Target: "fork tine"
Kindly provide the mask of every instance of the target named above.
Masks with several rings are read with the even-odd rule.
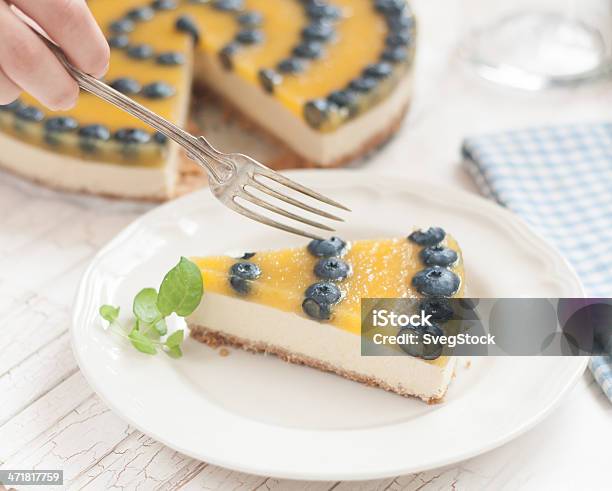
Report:
[[[255,174],[260,174],[288,187],[301,193],[330,205],[347,211],[351,211],[349,208],[329,198],[291,180],[279,173],[275,172],[268,168],[262,165],[258,165],[255,170]]]
[[[244,199],[256,205],[264,208],[268,210],[279,214],[287,218],[295,220],[305,224],[331,232],[335,231],[334,229],[326,225],[300,216],[285,210],[259,198],[243,188],[243,193],[237,195],[237,197]]]
[[[253,177],[247,185],[253,187],[264,193],[297,207],[323,217],[334,220],[343,222],[344,219],[301,202],[291,197],[283,195],[274,189],[258,181]]]
[[[258,214],[240,205],[232,199],[226,202],[226,205],[236,212],[252,220],[254,220],[264,224],[284,231],[302,236],[307,238],[319,240],[324,240],[320,236],[280,223]]]

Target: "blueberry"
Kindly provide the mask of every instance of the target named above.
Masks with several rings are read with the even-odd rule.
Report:
[[[331,110],[331,104],[325,99],[316,99],[306,103],[304,107],[304,117],[307,123],[313,128],[317,129],[324,125],[328,118]]]
[[[78,128],[78,122],[74,118],[68,117],[60,116],[49,118],[45,123],[45,127],[46,131],[53,132],[67,132],[75,130]]]
[[[58,133],[65,133],[75,131],[79,126],[77,121],[73,118],[65,116],[55,116],[47,119],[44,124],[45,131],[44,140],[50,145],[56,145],[61,144],[61,140],[58,137]]]
[[[10,112],[14,112],[15,111],[19,108],[23,106],[23,102],[22,104],[18,99],[10,103],[4,105],[0,105],[0,111]]]
[[[336,284],[328,281],[323,281],[312,284],[305,290],[305,297],[313,299],[316,303],[331,305],[336,303],[342,298],[342,293]]]
[[[334,34],[334,29],[332,25],[328,22],[324,21],[316,21],[305,27],[302,31],[302,35],[305,39],[319,41],[326,41],[330,39]]]
[[[161,99],[170,97],[175,94],[175,89],[171,86],[163,82],[153,82],[143,87],[141,94],[145,97],[151,99]]]
[[[142,7],[138,7],[131,10],[127,13],[127,18],[133,21],[147,21],[152,19],[155,14],[153,8],[146,6]]]
[[[175,24],[176,29],[182,32],[185,32],[191,35],[195,43],[199,42],[200,35],[200,31],[195,21],[192,17],[187,15],[183,15],[178,18]]]
[[[302,304],[302,308],[305,313],[310,317],[316,320],[330,320],[331,316],[331,309],[329,304],[321,304],[311,298],[305,298]]]
[[[391,47],[406,46],[410,44],[411,36],[409,32],[405,31],[400,31],[388,35],[385,41],[387,46]]]
[[[387,16],[386,21],[388,26],[391,31],[400,31],[414,27],[415,21],[412,15],[403,14],[398,16]]]
[[[416,273],[412,280],[412,283],[419,293],[427,296],[442,297],[450,297],[456,293],[460,286],[460,279],[456,274],[440,266],[432,266]]]
[[[377,79],[370,77],[361,77],[350,81],[349,88],[354,90],[354,91],[363,93],[367,93],[374,89],[378,83]]]
[[[106,141],[110,139],[110,133],[109,129],[105,126],[98,124],[93,124],[81,127],[79,131],[79,135],[84,138],[97,140]]]
[[[277,68],[281,73],[301,73],[304,69],[304,62],[297,58],[291,57],[285,59],[278,63]]]
[[[249,293],[251,287],[250,282],[257,279],[261,276],[261,270],[259,266],[251,262],[244,261],[233,264],[230,269],[229,276],[230,284],[234,290],[241,294],[245,294]]]
[[[419,304],[419,310],[424,312],[426,315],[430,315],[432,320],[435,322],[445,322],[453,318],[454,312],[448,299],[443,298],[425,298]]]
[[[112,48],[122,49],[127,47],[129,43],[129,38],[125,34],[121,34],[119,35],[113,36],[108,39],[109,46]]]
[[[231,286],[237,293],[246,295],[246,294],[250,293],[251,287],[249,280],[243,279],[237,276],[230,276],[229,282]]]
[[[232,58],[235,53],[239,50],[239,43],[232,42],[227,44],[220,50],[218,55],[221,63],[227,70],[233,69],[233,62]]]
[[[39,122],[44,119],[44,115],[42,111],[35,107],[31,106],[26,106],[24,105],[19,107],[15,110],[15,114],[17,118],[22,120],[34,122]]]
[[[443,353],[444,345],[438,341],[423,345],[422,352],[419,357],[425,360],[434,360],[440,357]],[[444,331],[443,331],[437,326],[433,325],[426,328],[425,332],[431,335],[434,339],[444,335]]]
[[[427,360],[433,360],[438,358],[442,355],[443,349],[443,345],[440,343],[436,343],[432,342],[428,344],[424,344],[424,334],[428,334],[432,336],[443,336],[444,332],[438,325],[434,324],[430,326],[416,327],[407,327],[400,329],[399,334],[413,335],[412,342],[400,345],[401,349],[409,355]]]
[[[375,8],[380,12],[386,15],[394,15],[401,14],[407,6],[405,0],[375,0]]]
[[[136,45],[127,47],[127,54],[130,58],[139,59],[147,59],[152,57],[154,53],[153,49],[150,45],[144,44]]]
[[[316,239],[311,241],[308,246],[308,251],[313,255],[317,257],[335,257],[343,255],[347,247],[347,243],[338,237],[331,237],[330,239],[322,240]]]
[[[258,73],[259,80],[265,91],[269,93],[273,93],[276,85],[279,85],[282,81],[282,76],[273,70],[271,69],[261,69]]]
[[[157,55],[156,62],[161,65],[170,66],[175,66],[184,64],[185,58],[182,53],[174,52],[167,52]]]
[[[330,257],[328,258],[323,258],[318,261],[314,268],[314,272],[317,277],[328,280],[342,280],[348,277],[351,272],[350,266],[344,260],[334,257]]]
[[[239,11],[243,9],[244,4],[243,0],[216,0],[213,5],[217,10],[226,11]]]
[[[328,97],[328,101],[335,105],[339,107],[348,109],[349,115],[352,116],[356,114],[358,109],[358,98],[355,92],[349,89],[344,89],[346,90],[341,90],[332,92]]]
[[[393,63],[397,63],[406,60],[408,56],[408,51],[403,47],[391,47],[386,49],[385,49],[382,55],[382,59],[389,62]]]
[[[341,13],[337,7],[330,5],[324,4],[312,3],[306,7],[306,11],[308,16],[314,19],[328,19],[333,20],[339,18]]]
[[[257,44],[261,43],[263,41],[264,37],[262,32],[258,30],[252,29],[245,29],[238,32],[235,38],[237,42],[248,45]]]
[[[144,144],[150,142],[151,138],[150,134],[144,130],[132,128],[124,128],[115,132],[114,137],[117,140],[122,143],[135,144]]]
[[[328,97],[328,100],[334,104],[340,107],[351,107],[355,105],[357,101],[357,96],[353,91],[345,89],[332,92]]]
[[[453,250],[440,245],[436,245],[425,248],[421,251],[420,256],[424,264],[431,266],[435,265],[440,266],[449,266],[454,264],[458,258],[458,254]]]
[[[168,137],[162,133],[158,132],[155,132],[153,135],[153,139],[156,143],[160,144],[164,144],[167,143],[168,139]]]
[[[129,78],[124,77],[113,80],[109,85],[116,90],[124,94],[129,95],[137,94],[141,90],[141,86],[136,80]]]
[[[445,232],[442,228],[436,227],[432,227],[425,231],[419,230],[415,231],[408,236],[408,239],[414,242],[419,245],[424,246],[432,246],[437,244],[442,241],[445,237]]]
[[[154,0],[151,5],[155,10],[159,10],[162,11],[167,10],[171,10],[176,9],[177,5],[175,0]]]
[[[369,77],[377,79],[382,79],[387,77],[391,75],[393,69],[392,65],[386,62],[378,62],[380,63],[370,64],[364,69],[363,74],[365,77]]]
[[[243,279],[254,280],[258,278],[261,274],[261,270],[259,266],[251,262],[244,261],[233,264],[229,271],[231,275],[239,277]]]
[[[131,32],[134,30],[134,23],[129,19],[125,18],[121,19],[115,21],[110,24],[110,30],[117,34],[123,34]]]
[[[294,55],[300,58],[313,59],[318,59],[322,54],[322,47],[321,43],[314,41],[305,41],[296,46],[293,50]]]
[[[260,25],[263,21],[263,17],[261,13],[257,12],[246,12],[241,14],[236,18],[239,24],[245,27],[256,27]]]

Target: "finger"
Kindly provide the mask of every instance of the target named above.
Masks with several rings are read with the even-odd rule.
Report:
[[[4,74],[0,68],[0,105],[5,105],[10,103],[16,100],[19,96],[21,91],[17,85]]]
[[[0,0],[0,67],[6,76],[15,84],[36,98],[43,104],[53,110],[65,110],[71,108],[76,102],[79,92],[77,83],[67,72],[58,60],[40,38],[15,15],[5,3]]]
[[[54,42],[61,47],[73,64],[85,72],[97,77],[104,75],[109,67],[110,49],[104,36],[84,0],[13,0],[13,4],[39,24]]]

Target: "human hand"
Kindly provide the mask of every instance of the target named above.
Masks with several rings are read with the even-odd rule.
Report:
[[[79,91],[77,84],[45,44],[26,23],[30,19],[40,26],[54,42],[60,46],[72,63],[83,71],[97,77],[103,76],[108,67],[110,50],[106,40],[84,0],[0,0],[0,104],[7,104],[15,100],[22,91],[26,91],[52,110],[68,110],[76,103]]]

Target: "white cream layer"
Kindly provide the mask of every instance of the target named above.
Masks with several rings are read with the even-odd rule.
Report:
[[[284,349],[291,353],[304,356],[327,363],[340,370],[352,372],[379,380],[400,391],[414,395],[424,400],[437,399],[443,396],[454,372],[455,359],[451,358],[445,366],[441,367],[407,356],[361,356],[361,341],[359,336],[323,323],[316,322],[300,316],[237,298],[206,292],[198,309],[188,319],[189,325],[198,325],[248,341],[265,343]]]
[[[272,95],[266,93],[259,86],[246,82],[237,75],[223,67],[216,57],[200,57],[196,58],[196,76],[223,96],[247,116],[286,144],[299,155],[309,161],[321,165],[328,165],[361,152],[363,147],[374,137],[387,129],[402,112],[412,96],[412,70],[408,70],[403,78],[388,97],[358,117],[341,126],[334,132],[324,133],[314,130],[302,119],[290,111]]]
[[[0,161],[2,166],[15,173],[46,184],[57,189],[137,199],[166,199],[172,195],[177,175],[176,165],[177,149],[172,144],[169,161],[162,167],[149,168],[83,160],[51,151],[16,139],[0,132]]]

